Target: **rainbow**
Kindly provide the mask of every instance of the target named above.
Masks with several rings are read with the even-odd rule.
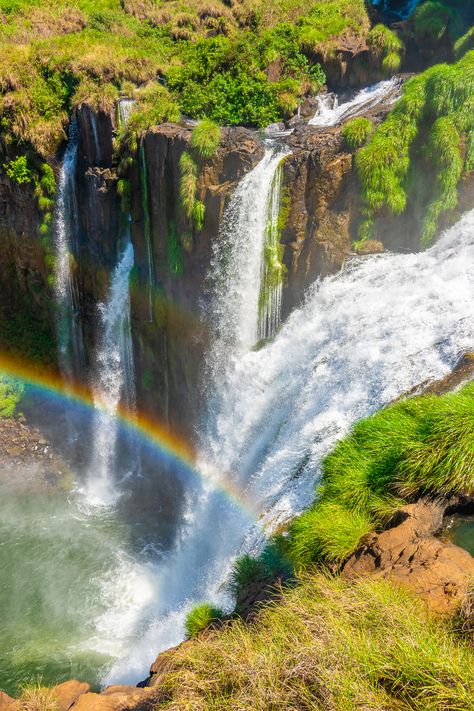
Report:
[[[224,496],[231,504],[235,505],[252,520],[256,520],[262,512],[246,494],[236,486],[229,475],[219,471],[218,475],[206,473],[197,468],[194,450],[184,439],[171,433],[168,428],[140,413],[127,411],[124,407],[120,407],[116,415],[119,424],[136,435],[161,456],[165,456],[184,466],[186,470],[196,477],[211,484],[212,488]],[[94,402],[88,389],[79,383],[65,382],[60,373],[27,361],[0,354],[0,373],[5,375],[41,393],[60,400],[66,407],[76,403],[91,412],[98,411],[98,406]]]

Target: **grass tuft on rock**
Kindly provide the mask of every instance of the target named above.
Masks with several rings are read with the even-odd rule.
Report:
[[[212,121],[208,119],[204,119],[192,130],[191,141],[191,146],[196,153],[203,159],[209,159],[213,157],[217,150],[220,142],[221,132],[220,127]]]
[[[423,496],[445,496],[474,493],[474,383],[470,383],[457,392],[441,396],[420,396],[396,403],[357,423],[350,432],[324,460],[322,479],[315,502],[310,509],[295,519],[290,528],[289,551],[291,558],[299,568],[316,563],[342,563],[357,549],[363,536],[387,522],[399,506]]]
[[[375,130],[373,122],[368,117],[359,117],[350,120],[342,127],[342,135],[346,144],[351,150],[358,149],[367,142]]]
[[[187,614],[185,625],[186,634],[188,639],[193,638],[205,629],[209,627],[212,623],[222,619],[224,613],[219,609],[214,607],[208,603],[204,602],[192,608],[192,610]]]

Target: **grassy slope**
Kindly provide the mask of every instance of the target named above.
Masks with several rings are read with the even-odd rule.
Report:
[[[281,600],[264,608],[257,623],[248,625],[236,620],[219,631],[210,631],[173,654],[173,670],[160,680],[155,709],[191,709],[195,711],[232,709],[349,711],[366,709],[387,710],[403,709],[468,711],[474,708],[474,652],[444,624],[430,618],[422,603],[384,581],[365,581],[352,585],[316,573],[303,579],[297,588],[285,592]]]
[[[149,0],[53,0],[47,3],[30,0],[1,0],[0,7],[3,21],[0,25],[0,124],[5,138],[32,146],[45,156],[53,152],[63,138],[71,107],[84,99],[107,108],[119,94],[133,95],[136,87],[160,77],[167,81],[177,108],[194,117],[208,116],[222,123],[266,123],[294,110],[299,97],[320,86],[325,79],[318,64],[313,65],[311,58],[314,52],[337,41],[343,34],[366,35],[370,27],[363,0],[280,0],[273,4],[260,0],[244,0],[240,2],[195,0],[162,2]],[[265,70],[276,62],[280,75],[269,82]],[[177,114],[168,101],[164,113]]]

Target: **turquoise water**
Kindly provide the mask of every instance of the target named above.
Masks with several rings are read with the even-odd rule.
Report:
[[[452,526],[450,529],[450,538],[457,545],[467,550],[470,554],[474,556],[474,516],[467,517],[459,516],[454,517]]]
[[[39,678],[46,684],[52,684],[75,676],[96,685],[101,672],[120,653],[122,642],[115,635],[113,620],[107,619],[107,613],[114,601],[110,596],[111,589],[123,595],[121,576],[132,572],[132,581],[136,584],[134,563],[127,550],[128,531],[113,514],[104,515],[103,511],[98,515],[81,509],[80,497],[59,492],[15,492],[2,485],[0,489],[0,689],[14,694],[24,682]],[[116,611],[126,614],[122,608]]]

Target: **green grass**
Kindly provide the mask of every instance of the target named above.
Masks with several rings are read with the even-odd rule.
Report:
[[[394,31],[382,24],[377,24],[369,33],[367,39],[368,46],[372,48],[375,55],[379,58],[382,68],[387,75],[392,75],[400,69],[404,47],[403,43]]]
[[[470,711],[474,708],[474,651],[451,631],[449,623],[430,617],[424,603],[384,580],[361,581],[353,584],[319,574],[303,577],[297,587],[283,592],[282,597],[262,609],[256,622],[249,625],[237,620],[173,652],[169,669],[160,679],[155,698],[155,708],[212,710],[249,709],[292,711],[296,709],[356,711],[362,709],[429,711],[457,710]]]
[[[387,522],[398,506],[423,496],[447,496],[464,493],[474,494],[474,384],[470,383],[458,392],[442,396],[420,396],[397,403],[356,424],[351,431],[324,460],[322,480],[314,505],[294,521],[290,527],[289,552],[297,567],[316,563],[342,563],[355,551],[364,535]]]
[[[353,150],[359,148],[367,142],[375,130],[373,122],[369,118],[363,117],[359,117],[350,120],[342,127],[342,135],[347,146]]]
[[[185,624],[186,634],[188,639],[194,637],[215,622],[223,617],[223,612],[219,609],[212,606],[208,603],[202,603],[197,605],[188,613]]]
[[[411,208],[422,214],[419,224],[419,234],[422,245],[429,246],[438,227],[440,217],[447,211],[455,209],[458,202],[458,186],[462,176],[474,170],[474,113],[472,109],[474,98],[474,52],[469,52],[455,64],[436,65],[405,83],[402,97],[384,121],[376,130],[368,144],[358,152],[356,163],[361,184],[365,218],[361,225],[360,238],[378,237],[374,232],[377,216],[385,211],[398,215]]]
[[[213,157],[217,150],[220,142],[221,134],[220,128],[213,122],[208,119],[204,119],[193,129],[191,139],[191,147],[202,159],[209,159]]]

